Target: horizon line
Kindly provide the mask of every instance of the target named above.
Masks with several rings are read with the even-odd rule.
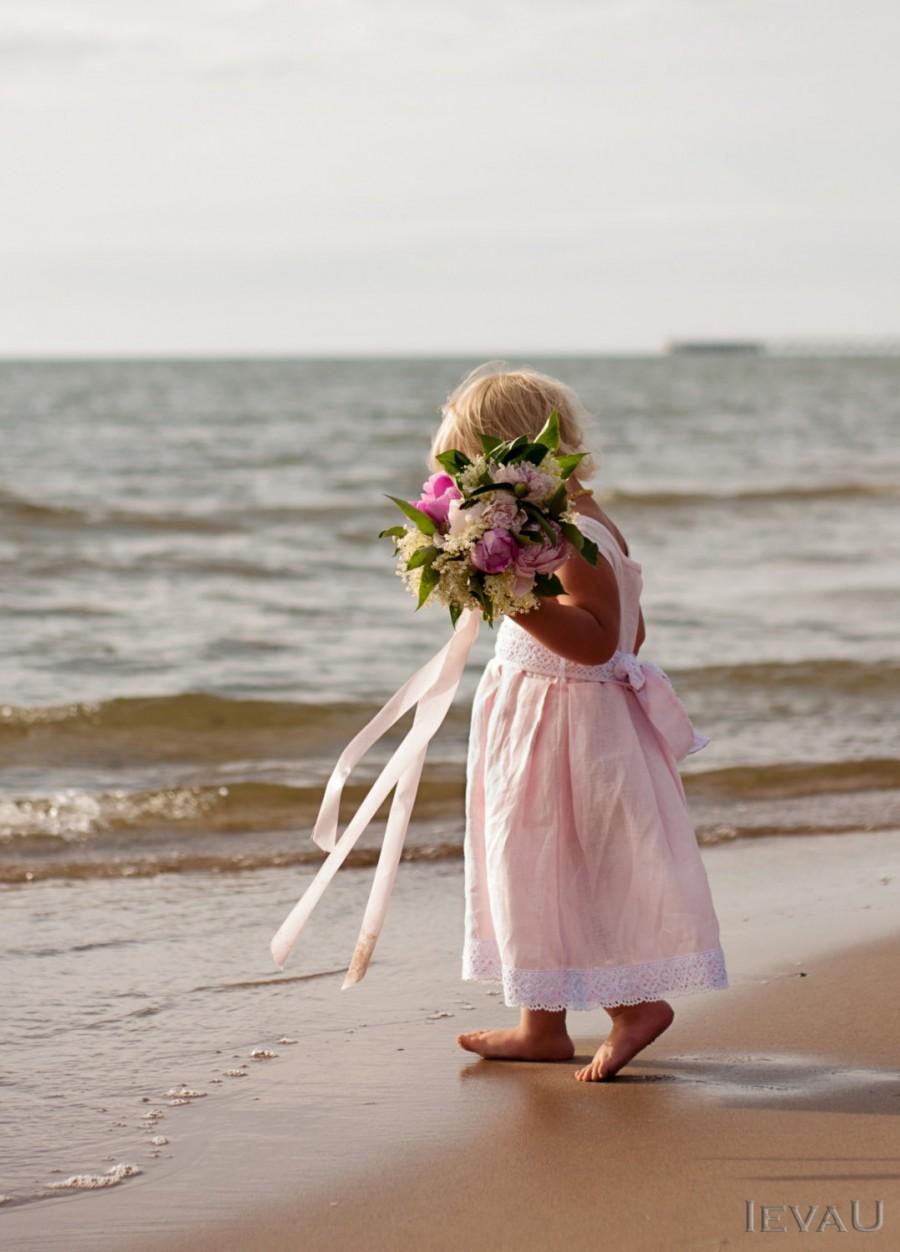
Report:
[[[830,350],[838,354],[865,355],[868,350],[877,356],[887,349],[900,353],[900,337],[892,335],[774,336],[716,336],[668,337],[656,346],[559,349],[534,347],[514,350],[456,349],[451,351],[382,349],[260,350],[137,349],[125,350],[67,350],[0,352],[0,364],[55,362],[264,361],[419,361],[502,360],[531,357],[562,360],[669,357],[685,347],[714,350],[729,347],[754,347],[763,355],[797,354],[828,355]]]
[[[359,351],[337,350],[307,351],[182,351],[42,352],[0,353],[0,363],[55,361],[171,361],[324,360],[395,360],[448,361],[473,359],[486,360],[500,360],[530,356],[547,358],[574,359],[632,356],[667,356],[666,347],[654,348],[561,350],[537,349],[500,352],[456,351]]]

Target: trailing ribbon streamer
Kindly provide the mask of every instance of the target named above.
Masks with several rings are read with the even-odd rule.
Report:
[[[429,661],[411,676],[343,750],[329,780],[313,832],[313,840],[329,853],[308,887],[272,939],[270,947],[275,963],[281,968],[320,897],[388,794],[396,785],[371,892],[358,939],[342,988],[355,984],[364,976],[384,921],[429,742],[442,723],[453,700],[482,619],[480,611],[465,609],[458,617],[452,637]],[[369,748],[414,704],[416,708],[413,724],[371,788],[339,839],[336,834],[342,789],[353,768]]]

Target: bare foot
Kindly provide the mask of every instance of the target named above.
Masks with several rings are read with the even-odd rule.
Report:
[[[508,1029],[480,1030],[457,1035],[457,1041],[460,1046],[485,1058],[540,1061],[569,1061],[575,1053],[574,1043],[566,1031],[540,1034],[525,1031],[520,1027]]]
[[[609,1010],[614,1019],[612,1028],[606,1040],[601,1044],[591,1062],[574,1073],[577,1080],[584,1081],[601,1081],[611,1078],[639,1052],[663,1032],[672,1022],[675,1013],[672,1008],[664,999],[630,1006],[618,1006]]]

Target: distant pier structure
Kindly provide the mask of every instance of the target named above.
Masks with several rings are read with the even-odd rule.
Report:
[[[666,345],[666,351],[671,355],[759,356],[824,358],[845,357],[900,357],[900,338],[798,339],[697,339],[671,340]]]
[[[746,340],[701,340],[675,340],[667,342],[667,350],[670,355],[761,355],[765,353],[766,347],[764,341]]]

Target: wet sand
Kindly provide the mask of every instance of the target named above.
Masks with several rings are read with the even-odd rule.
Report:
[[[339,1200],[284,1207],[208,1237],[173,1240],[165,1247],[194,1252],[293,1252],[297,1249],[426,1248],[685,1250],[750,1246],[765,1217],[769,1232],[786,1231],[777,1247],[806,1247],[797,1219],[822,1236],[815,1246],[828,1247],[843,1233],[842,1244],[900,1248],[900,934],[890,940],[807,962],[804,969],[736,990],[727,1005],[719,1000],[687,1025],[679,1022],[609,1083],[586,1086],[572,1081],[572,1065],[472,1061],[459,1074],[465,1100],[501,1094],[505,1108],[475,1140],[448,1146],[439,1160],[421,1167],[382,1168],[366,1182],[332,1190]],[[579,1056],[588,1059],[591,1041],[577,1037]],[[882,1202],[882,1230],[853,1230],[878,1224],[877,1200]]]
[[[578,1057],[560,1064],[484,1061],[456,1047],[457,1032],[516,1020],[491,987],[458,981],[462,883],[448,876],[442,907],[394,918],[365,981],[342,994],[337,971],[326,1021],[301,1023],[302,1000],[286,1000],[284,1034],[299,1039],[212,1098],[166,1111],[162,1127],[171,1142],[143,1174],[102,1193],[62,1195],[0,1215],[0,1244],[20,1252],[189,1252],[316,1252],[320,1249],[600,1249],[675,1252],[748,1246],[762,1224],[761,1206],[794,1205],[822,1248],[841,1235],[843,1246],[900,1248],[900,1014],[896,976],[900,951],[900,831],[786,840],[770,838],[703,850],[719,914],[731,988],[673,1000],[675,1024],[609,1083],[578,1084],[573,1069],[587,1060],[610,1021],[601,1011],[569,1015]],[[808,1247],[790,1210],[770,1210],[769,1225],[794,1229],[775,1246]],[[853,1200],[859,1225],[873,1224],[876,1199],[884,1202],[883,1230],[865,1234],[852,1231]],[[847,1230],[819,1228],[830,1206]],[[746,1233],[748,1200],[753,1202],[755,1234]]]

